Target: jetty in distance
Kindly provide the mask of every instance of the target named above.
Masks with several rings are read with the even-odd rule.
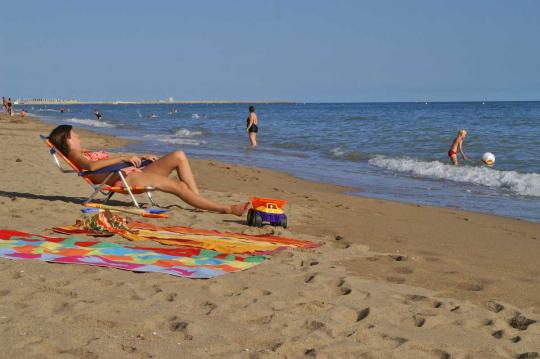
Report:
[[[140,105],[163,104],[179,105],[184,104],[291,104],[296,103],[295,101],[283,100],[255,100],[253,101],[239,100],[176,100],[171,97],[167,99],[161,100],[146,100],[124,101],[120,100],[112,101],[87,101],[75,99],[59,99],[39,98],[17,99],[14,102],[15,105],[92,105],[124,105],[129,104]]]

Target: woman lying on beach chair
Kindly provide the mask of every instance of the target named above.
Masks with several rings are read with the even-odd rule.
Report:
[[[52,130],[48,138],[51,143],[81,170],[96,171],[112,165],[124,162],[131,163],[131,167],[124,168],[121,171],[130,187],[154,187],[158,190],[176,195],[185,202],[199,209],[240,216],[246,212],[249,206],[249,202],[231,205],[220,204],[205,198],[200,195],[188,160],[184,152],[178,151],[168,154],[158,159],[156,156],[124,156],[110,157],[106,151],[91,152],[82,148],[79,136],[73,129],[71,125],[61,125]],[[93,183],[100,183],[108,177],[108,173],[88,174]],[[117,176],[111,176],[106,183],[112,186],[121,186],[121,179]],[[139,167],[144,159],[152,162],[143,168]],[[168,177],[174,170],[178,174],[178,179]]]

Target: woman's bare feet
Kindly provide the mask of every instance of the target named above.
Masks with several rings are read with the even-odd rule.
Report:
[[[227,213],[233,214],[237,216],[242,216],[248,209],[250,205],[249,201],[244,203],[242,203],[230,206],[230,212]]]

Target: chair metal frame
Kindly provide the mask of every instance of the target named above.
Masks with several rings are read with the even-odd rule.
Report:
[[[120,193],[128,195],[133,203],[137,208],[141,208],[137,200],[134,195],[145,193],[148,197],[153,206],[158,207],[153,198],[151,192],[157,189],[151,186],[137,187],[131,187],[127,182],[125,176],[121,170],[133,165],[126,163],[120,163],[109,166],[93,171],[82,171],[76,166],[65,156],[49,141],[47,137],[40,135],[40,137],[46,144],[50,148],[49,152],[53,157],[56,164],[62,173],[76,173],[86,181],[92,188],[93,192],[83,204],[89,203],[100,193],[106,196],[105,202],[106,204],[115,193]],[[107,184],[113,175],[118,175],[124,187],[115,187]],[[108,173],[104,180],[98,184],[95,183],[87,176],[95,174],[103,174]],[[71,167],[71,170],[67,170],[61,165],[60,158]],[[141,165],[143,167],[152,161],[143,161]]]

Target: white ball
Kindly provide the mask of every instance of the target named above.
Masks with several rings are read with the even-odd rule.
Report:
[[[487,152],[482,155],[482,161],[488,165],[493,165],[495,162],[495,156],[494,154],[490,152]]]

